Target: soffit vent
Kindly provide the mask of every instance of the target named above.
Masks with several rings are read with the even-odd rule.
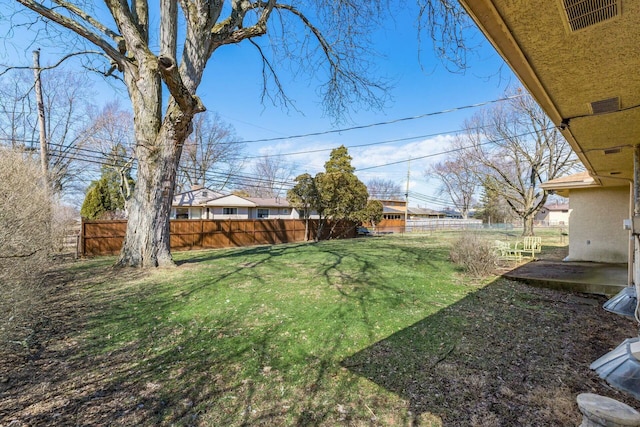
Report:
[[[620,0],[563,0],[564,9],[566,13],[569,25],[572,31],[576,31],[618,16],[620,12]]]
[[[611,149],[607,149],[603,150],[604,154],[606,155],[617,154],[621,152],[621,148],[609,148]]]
[[[610,98],[598,101],[592,102],[591,104],[592,114],[601,114],[613,112],[620,110],[620,101],[619,97],[613,97],[615,98]]]

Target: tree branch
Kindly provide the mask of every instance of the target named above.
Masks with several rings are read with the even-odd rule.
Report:
[[[62,15],[50,8],[44,6],[34,0],[16,0],[22,5],[50,20],[55,22],[97,45],[113,60],[119,63],[126,61],[123,55],[108,42],[90,29],[71,19]],[[76,8],[66,2],[59,0],[55,2],[81,18],[83,15],[78,15],[74,10]],[[114,40],[115,44],[120,44],[119,40]],[[100,27],[95,27],[99,29]]]
[[[205,108],[199,97],[191,94],[183,82],[178,68],[170,58],[160,56],[158,60],[159,69],[163,77],[163,79],[171,95],[183,111],[196,113],[205,111]]]
[[[141,31],[149,29],[141,28],[140,24],[137,19],[138,17],[132,13],[125,2],[117,0],[105,0],[105,3],[109,9],[126,43],[126,50],[138,60],[138,62],[142,62],[144,58],[154,54],[149,49],[146,41],[147,37]]]
[[[176,59],[177,45],[175,36],[177,33],[177,0],[161,0],[160,10],[161,14],[160,33],[160,57],[169,58],[175,63]]]
[[[148,44],[149,38],[149,10],[147,0],[131,0],[131,15],[140,35],[144,41],[145,44]]]
[[[52,0],[53,2],[66,9],[91,25],[112,39],[113,39],[120,53],[124,54],[126,50],[125,42],[122,36],[114,32],[81,9],[70,3],[60,0]]]
[[[267,70],[273,77],[276,87],[277,93],[281,96],[283,100],[284,106],[293,106],[293,100],[289,98],[286,94],[278,76],[273,66],[264,53],[261,47],[251,39],[250,42],[258,51],[261,57],[263,65],[262,69],[263,81],[263,87],[261,97],[261,101],[264,101],[265,97],[269,96],[267,88]],[[270,97],[273,102],[275,100]]]
[[[64,56],[59,61],[52,65],[38,68],[42,71],[48,70],[56,68],[62,64],[66,60],[72,57],[82,55],[95,54],[97,55],[106,56],[104,52],[96,51],[83,51],[79,52],[75,52]],[[31,66],[6,66],[5,70],[0,72],[0,76],[1,76],[12,70],[31,70],[35,69]]]
[[[212,32],[212,41],[214,46],[219,46],[227,44],[235,44],[247,39],[264,35],[267,31],[267,22],[274,7],[279,7],[282,5],[277,5],[274,0],[270,0],[266,2],[258,2],[253,4],[246,0],[234,0],[232,3],[232,12],[229,18],[213,27]],[[262,13],[255,24],[246,28],[243,27],[243,22],[247,12],[255,9],[262,9]]]

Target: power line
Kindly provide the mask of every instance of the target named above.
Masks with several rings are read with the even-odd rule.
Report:
[[[245,141],[241,140],[224,142],[223,145],[228,145],[244,143],[265,142],[280,140],[302,138],[302,137],[328,134],[385,125],[437,115],[486,105],[516,98],[523,95],[517,95],[515,96],[502,98],[495,100],[434,112],[382,122],[340,129],[323,131],[308,134],[287,136],[267,139],[261,139]],[[348,148],[358,148],[413,140],[451,134],[455,134],[471,130],[468,128],[463,129],[458,129],[422,135],[394,139],[362,144],[350,145],[345,146]],[[326,148],[278,154],[275,156],[289,156],[311,154],[321,152],[331,151],[334,148]],[[12,138],[4,138],[0,137],[0,140],[11,141],[29,142],[33,145],[36,141],[32,140]],[[255,159],[273,156],[268,154],[257,156],[244,156],[243,159]],[[483,129],[489,126],[470,128],[473,129]],[[49,144],[54,145],[51,141]],[[370,168],[360,169],[365,170]]]
[[[469,129],[458,129],[456,130],[446,131],[422,135],[394,139],[362,144],[350,145],[345,145],[345,147],[349,149],[380,145],[399,142],[409,141],[418,139],[429,138],[437,136],[460,133]],[[290,156],[332,151],[335,147],[331,148],[327,148],[294,152],[277,154],[276,156]],[[258,156],[251,156],[243,157],[246,159],[255,159],[259,158],[270,157],[270,155],[262,155]]]
[[[363,129],[387,125],[429,117],[439,115],[460,111],[467,109],[475,108],[521,97],[524,95],[516,95],[497,99],[453,108],[414,116],[407,117],[381,122],[367,124],[345,128],[322,131],[315,132],[304,134],[292,135],[288,136],[241,141],[244,143],[269,142],[287,139],[296,139],[313,136],[317,136]]]
[[[260,176],[239,173],[221,174],[214,174],[204,170],[203,177],[213,184],[225,185],[227,184],[258,188],[263,181]],[[76,157],[77,160],[104,166],[113,166],[106,154],[100,151],[82,147],[76,147],[77,152],[86,152],[91,154],[80,153],[83,158]],[[412,157],[412,160],[428,158],[472,148],[472,146],[466,146],[418,157]],[[271,182],[276,186],[280,186],[282,191],[295,185],[294,180],[286,180],[278,179]],[[399,161],[360,169],[356,171],[363,171],[398,164],[404,163],[408,160]],[[496,143],[509,139],[504,137],[503,139],[491,140],[478,144],[483,145]],[[519,137],[533,134],[535,132],[528,132],[512,137]],[[63,153],[52,152],[52,156],[63,157]],[[124,161],[123,157],[117,154],[109,154],[114,158],[120,157]],[[61,144],[50,143],[51,145],[65,147],[67,147]],[[188,168],[195,172],[199,172],[196,168]],[[135,170],[136,167],[134,163],[130,169]],[[420,198],[419,192],[414,198]],[[187,177],[179,173],[181,178]],[[438,200],[439,204],[444,202],[442,200]],[[134,160],[129,157],[126,161]]]
[[[451,153],[461,151],[472,148],[476,146],[482,146],[492,144],[496,144],[500,142],[515,138],[536,134],[538,131],[532,131],[521,134],[503,138],[499,139],[490,140],[470,146],[465,146],[430,154],[425,156],[411,157],[411,160],[417,160],[429,158]],[[409,159],[402,160],[388,163],[364,168],[357,169],[357,171],[363,171],[383,167],[399,164],[406,163]],[[550,127],[544,130],[550,130],[556,127]]]

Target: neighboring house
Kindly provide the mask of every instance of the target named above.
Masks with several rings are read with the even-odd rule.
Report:
[[[558,203],[557,201],[554,203],[548,203],[535,215],[534,220],[538,225],[555,226],[568,226],[569,224],[570,208],[568,203]]]
[[[224,194],[205,188],[197,187],[190,191],[174,196],[170,219],[297,219],[302,217],[301,213],[291,207],[287,200],[282,198],[259,198],[245,197],[232,194]],[[313,211],[310,218],[317,218],[317,214]]]
[[[223,196],[223,194],[219,192],[200,186],[194,185],[192,190],[177,194],[173,198],[172,207],[170,217],[172,219],[208,219],[208,211],[204,205],[209,200]]]
[[[462,215],[460,211],[450,208],[446,208],[448,209],[441,210],[440,213],[444,218],[457,219],[462,219]]]
[[[430,209],[426,208],[414,207],[409,206],[408,211],[408,215],[410,219],[415,219],[430,218],[428,219],[437,218],[443,218],[445,217],[444,213],[440,212]]]
[[[545,190],[554,192],[564,197],[569,197],[569,253],[566,260],[623,263],[627,262],[629,253],[629,231],[624,229],[623,224],[624,220],[630,217],[630,193],[629,184],[624,185],[604,187],[596,182],[586,171],[546,182],[542,186]]]
[[[403,220],[405,215],[405,211],[403,206],[402,210],[387,206],[386,206],[383,205],[383,220]]]
[[[404,220],[406,207],[406,201],[393,199],[375,199],[382,203],[383,207],[383,220]]]
[[[278,198],[258,198],[244,197],[232,194],[220,197],[206,202],[206,208],[210,214],[209,219],[295,219],[299,217],[298,212],[290,206],[286,199]]]

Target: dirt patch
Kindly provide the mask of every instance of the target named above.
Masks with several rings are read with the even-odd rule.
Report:
[[[634,322],[607,312],[600,307],[605,298],[527,286],[521,283],[501,279],[459,302],[353,356],[346,364],[353,371],[406,398],[419,425],[422,414],[438,414],[446,426],[554,426],[579,425],[581,416],[574,401],[579,393],[588,392],[605,395],[622,401],[634,407],[640,407],[636,400],[609,387],[589,368],[590,363],[636,333]]]
[[[404,399],[411,413],[410,422],[414,425],[477,426],[527,426],[578,425],[581,418],[574,399],[581,392],[599,393],[640,408],[636,400],[607,386],[588,366],[591,362],[638,332],[634,322],[607,312],[601,308],[604,298],[532,287],[507,280],[498,280],[450,306],[344,360],[342,365],[355,375],[365,377]],[[114,271],[106,267],[101,271],[77,271],[71,276],[52,274],[48,280],[49,304],[42,308],[42,321],[35,325],[29,339],[0,350],[0,426],[71,425],[154,425],[158,419],[152,416],[159,412],[180,414],[181,425],[192,425],[184,421],[199,411],[189,400],[169,408],[151,405],[155,384],[136,380],[131,364],[137,349],[125,347],[104,355],[86,356],[86,344],[78,340],[90,317],[105,301],[88,302],[82,297],[84,288],[94,286],[114,275],[130,274],[132,280],[143,274],[134,270]],[[347,425],[385,425],[384,408],[370,407],[371,411],[381,415],[375,422],[370,419],[351,419]],[[143,400],[132,408],[132,395]],[[331,425],[318,420],[314,425]],[[208,402],[215,407],[215,399]]]

